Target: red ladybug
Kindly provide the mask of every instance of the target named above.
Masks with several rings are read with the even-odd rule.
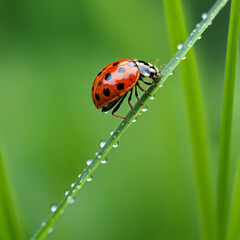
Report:
[[[114,114],[119,108],[125,98],[130,91],[128,102],[133,112],[134,110],[131,103],[132,93],[134,88],[136,97],[141,105],[142,104],[138,96],[137,89],[138,88],[143,91],[150,95],[148,92],[139,85],[139,80],[148,85],[156,85],[151,83],[143,81],[143,77],[147,77],[151,78],[155,80],[162,77],[161,72],[156,66],[151,64],[147,62],[134,59],[121,59],[110,64],[101,70],[98,74],[94,81],[92,88],[92,98],[95,105],[97,109],[102,108],[102,112],[106,112],[113,108],[112,115],[126,120],[127,121],[124,117]]]

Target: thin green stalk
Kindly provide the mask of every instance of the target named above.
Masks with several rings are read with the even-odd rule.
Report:
[[[134,115],[131,108],[124,117],[130,122],[122,121],[119,125],[114,132],[106,142],[99,152],[95,157],[89,166],[88,166],[77,180],[66,196],[64,197],[57,207],[55,211],[51,213],[47,219],[41,225],[37,231],[31,238],[37,240],[44,239],[52,228],[55,223],[66,208],[72,201],[74,197],[78,191],[83,185],[95,170],[99,166],[101,162],[112,148],[118,141],[121,136],[130,125],[132,121],[141,111],[143,107],[137,100],[133,106],[135,113]],[[198,28],[195,29],[185,42],[181,48],[164,68],[162,74],[165,76],[158,80],[157,86],[151,86],[146,89],[152,95],[158,90],[177,66],[187,53],[192,47],[197,40],[219,12],[228,0],[219,0],[210,10],[206,18],[201,21]],[[141,102],[145,105],[149,101],[150,97],[144,92],[140,97]]]
[[[14,240],[19,239],[19,240],[24,238],[27,236],[23,236],[23,230],[22,230],[18,220],[16,214],[10,192],[8,186],[4,168],[1,156],[1,151],[0,154],[0,204],[0,239],[9,240]]]
[[[231,139],[232,123],[233,109],[234,95],[235,81],[237,60],[238,46],[239,32],[240,10],[240,0],[232,0],[229,27],[227,48],[226,61],[225,72],[224,95],[223,101],[222,122],[221,130],[220,147],[219,162],[218,181],[217,204],[218,228],[218,232],[219,234],[218,239],[225,239],[226,235],[226,230],[228,214],[229,187],[230,174],[229,170],[230,162],[230,153]]]
[[[240,155],[239,153],[237,164],[237,169],[235,175],[234,185],[231,200],[231,207],[229,217],[229,223],[228,225],[227,238],[225,239],[234,240],[240,239],[240,195]]]
[[[193,163],[195,172],[197,195],[200,219],[204,239],[208,239],[211,240],[216,239],[216,221],[214,208],[212,179],[210,167],[210,156],[208,144],[208,138],[206,128],[200,84],[195,55],[193,49],[191,49],[186,60],[182,63],[180,68],[186,103],[191,135],[193,154]],[[170,40],[173,54],[176,51],[178,44],[182,43],[186,37],[187,33],[182,6],[180,0],[164,0],[164,4]],[[209,15],[203,14],[203,18]]]

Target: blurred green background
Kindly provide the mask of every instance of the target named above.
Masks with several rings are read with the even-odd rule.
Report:
[[[162,1],[125,0],[121,1],[75,1],[71,0],[49,1],[29,1],[1,0],[0,7],[0,140],[4,162],[18,211],[30,235],[34,233],[41,223],[49,214],[49,208],[52,203],[58,203],[76,179],[86,166],[86,160],[92,158],[99,149],[99,142],[108,138],[109,134],[118,124],[120,120],[112,116],[103,114],[94,107],[91,97],[91,87],[96,74],[109,63],[122,58],[136,58],[154,63],[159,57],[159,66],[168,62],[172,58]],[[111,151],[108,156],[108,163],[99,167],[93,177],[93,181],[86,184],[77,196],[76,203],[70,206],[54,227],[54,231],[47,239],[86,239],[90,240],[103,239],[132,239],[197,240],[201,238],[197,206],[189,129],[180,74],[178,68],[155,96],[155,100],[150,102],[147,113],[143,113],[122,137],[118,148]],[[213,175],[216,179],[223,93],[224,68],[229,12],[229,3],[218,16],[195,45],[210,141]],[[203,12],[208,11],[215,1],[211,0],[182,0],[188,31],[190,32],[200,20]],[[234,117],[234,130],[233,138],[239,134],[239,110]],[[126,101],[118,113],[123,116],[129,108]],[[233,149],[232,156],[238,154]]]

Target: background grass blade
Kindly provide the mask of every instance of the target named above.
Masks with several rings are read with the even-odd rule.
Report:
[[[234,183],[233,192],[232,192],[229,218],[229,222],[227,232],[227,238],[225,239],[239,239],[240,237],[240,204],[239,206],[240,198],[240,156],[238,156],[237,166],[237,170],[236,170]]]
[[[237,57],[238,49],[239,31],[240,9],[240,0],[232,0],[230,16],[229,28],[227,48],[226,61],[225,72],[224,95],[223,101],[222,122],[221,130],[220,149],[219,160],[218,183],[217,203],[218,223],[218,227],[219,239],[225,239],[226,235],[226,229],[228,214],[229,187],[230,175],[229,169],[230,165],[230,156],[231,138],[232,124],[233,110],[234,94],[236,71]]]
[[[13,201],[8,187],[9,185],[6,178],[5,171],[2,160],[1,153],[0,151],[0,220],[1,224],[0,229],[0,239],[8,240],[25,239],[27,235],[24,235],[23,224],[20,224],[16,213],[13,205]]]
[[[201,222],[203,230],[204,239],[215,239],[216,235],[215,219],[213,205],[213,193],[212,178],[210,168],[210,156],[208,142],[208,138],[206,129],[205,116],[202,99],[196,60],[193,49],[191,49],[186,60],[182,63],[180,67],[185,96],[190,129],[193,153],[193,162],[195,169],[197,196],[200,214]],[[164,3],[169,35],[171,44],[172,52],[176,52],[177,46],[184,41],[187,35],[186,25],[184,20],[184,16],[182,8],[181,1],[177,0],[165,0]]]
[[[71,204],[74,197],[78,191],[83,185],[99,165],[106,156],[113,146],[115,144],[116,144],[121,136],[129,126],[134,118],[139,114],[143,107],[137,101],[134,105],[135,115],[130,109],[124,117],[130,121],[128,123],[123,120],[116,129],[95,157],[89,166],[85,170],[78,178],[69,191],[56,208],[49,216],[39,228],[35,234],[33,235],[32,239],[44,239],[51,230],[53,226],[60,216],[64,211],[69,204]],[[181,48],[163,69],[162,73],[164,77],[160,79],[156,86],[151,86],[146,90],[153,95],[162,85],[166,80],[171,73],[177,66],[187,53],[192,47],[202,33],[208,26],[219,12],[224,6],[227,1],[225,0],[219,0],[210,10],[207,17],[202,20],[199,24],[199,26],[187,39]],[[140,97],[143,104],[146,104],[150,98],[145,92]]]

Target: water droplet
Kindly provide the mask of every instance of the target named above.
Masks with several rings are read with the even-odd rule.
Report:
[[[185,60],[186,58],[186,56],[182,57],[182,60]]]
[[[200,27],[200,23],[197,23],[196,26],[197,28]]]
[[[67,203],[73,204],[75,201],[76,200],[72,197],[70,195],[67,199]]]
[[[101,162],[102,164],[106,164],[107,162],[107,158],[103,159]]]
[[[100,157],[101,159],[101,155],[97,155],[98,160]]]
[[[67,196],[69,192],[68,190],[66,191],[65,192],[65,196]]]
[[[208,24],[208,26],[212,25],[212,21],[211,20]]]
[[[51,234],[54,230],[54,228],[50,228],[48,231],[48,234]]]
[[[115,148],[117,148],[119,146],[119,142],[118,141],[112,146]]]
[[[201,36],[199,36],[198,39],[201,39]]]
[[[132,123],[135,123],[137,121],[137,117],[135,117],[132,121]]]
[[[179,57],[176,57],[176,60],[179,60]]]
[[[87,179],[88,182],[92,181],[93,178],[92,175],[88,178]]]
[[[88,159],[86,162],[86,163],[88,166],[92,163],[93,159]]]
[[[153,100],[155,99],[154,96],[151,96],[150,99]]]
[[[104,141],[101,141],[99,145],[100,145],[101,149],[106,143],[106,141],[102,140]]]
[[[146,104],[142,109],[142,110],[140,111],[145,112],[148,110],[148,106]]]
[[[82,174],[80,174],[79,173],[78,178],[80,178]]]
[[[75,184],[76,183],[72,183],[71,186],[72,189],[73,187]]]
[[[193,34],[193,32],[191,32],[190,35],[191,37]]]
[[[99,152],[96,152],[95,155],[97,156]]]
[[[173,75],[173,71],[172,73],[171,71],[169,75]]]
[[[202,19],[206,19],[207,17],[207,13],[202,13],[201,17]]]
[[[194,29],[193,32],[194,34],[196,31],[196,29]]]
[[[107,111],[105,112],[104,113],[104,114],[108,114],[108,111]]]
[[[53,212],[55,212],[56,211],[58,207],[57,204],[52,204],[50,207],[50,211]]]
[[[183,45],[182,44],[178,44],[177,47],[178,51],[179,50],[181,49]]]
[[[44,220],[41,224],[42,227],[46,226],[46,222]]]
[[[111,131],[110,134],[110,136],[112,136],[114,132],[115,131]]]
[[[159,87],[161,87],[159,88],[163,87],[163,85],[162,83]]]

